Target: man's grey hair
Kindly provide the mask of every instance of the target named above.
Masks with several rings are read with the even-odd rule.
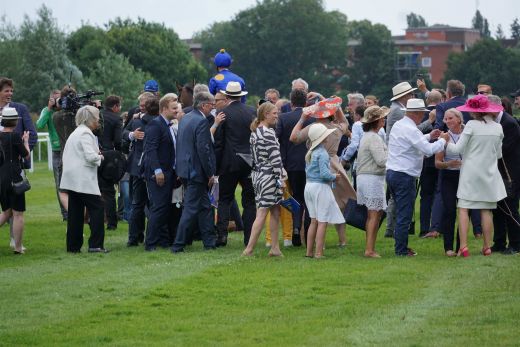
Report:
[[[209,89],[207,85],[205,84],[196,84],[193,88],[193,94],[194,96],[199,93],[204,92],[209,92]]]
[[[82,107],[78,110],[76,114],[75,119],[76,126],[85,125],[89,127],[95,122],[99,119],[99,111],[96,107],[87,105]]]
[[[500,97],[496,95],[487,95],[488,100],[490,103],[502,106],[502,102]]]
[[[442,94],[439,92],[435,90],[433,90],[429,92],[427,97],[426,100],[426,105],[428,106],[434,104],[432,105],[436,105],[440,103],[442,99]]]
[[[347,95],[349,102],[352,101],[356,101],[358,106],[363,106],[365,101],[364,98],[364,96],[360,93],[352,93]]]
[[[298,78],[292,81],[292,90],[296,89],[294,88],[295,84],[299,84],[300,83],[304,85],[305,91],[309,91],[308,90],[309,87],[307,82],[301,78]]]
[[[201,92],[199,93],[194,95],[193,103],[193,107],[197,109],[198,109],[205,103],[214,103],[214,97],[211,93],[207,92]]]
[[[274,93],[276,94],[279,99],[280,95],[280,94],[278,90],[273,88],[270,88],[265,91],[264,96],[265,100],[266,100],[268,99],[268,95]]]

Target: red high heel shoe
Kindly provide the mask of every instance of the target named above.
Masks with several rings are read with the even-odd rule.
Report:
[[[460,249],[459,250],[457,254],[457,257],[469,257],[470,255],[468,247],[464,247]]]
[[[492,251],[490,247],[486,247],[482,248],[481,254],[485,256],[490,256],[492,253]]]

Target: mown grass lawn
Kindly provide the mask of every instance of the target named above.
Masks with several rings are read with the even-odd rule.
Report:
[[[105,255],[84,253],[74,256],[65,252],[65,223],[61,222],[51,174],[41,163],[29,177],[33,186],[27,197],[25,245],[28,249],[24,256],[14,256],[8,246],[8,226],[0,228],[0,346],[38,345],[102,345],[249,346],[253,345],[296,346],[519,346],[518,315],[520,311],[520,257],[495,254],[490,257],[477,255],[482,243],[471,240],[472,257],[465,259],[445,258],[441,240],[422,240],[412,235],[410,245],[420,253],[416,258],[405,259],[393,257],[393,241],[379,236],[377,247],[383,259],[363,259],[364,235],[360,230],[348,229],[349,246],[345,249],[336,248],[337,236],[331,229],[327,238],[326,260],[306,259],[302,248],[284,249],[285,258],[271,259],[260,243],[253,258],[241,258],[241,234],[232,234],[229,247],[205,253],[198,242],[184,254],[176,255],[164,250],[147,254],[141,249],[125,248],[127,225],[121,223],[117,231],[107,233],[105,245],[113,251]]]

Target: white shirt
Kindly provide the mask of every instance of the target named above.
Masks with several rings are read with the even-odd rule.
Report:
[[[429,142],[430,138],[430,134],[423,135],[413,120],[406,116],[395,123],[389,136],[388,153],[388,158],[386,166],[387,170],[402,172],[414,177],[419,177],[422,170],[424,156],[428,157],[443,150],[446,142],[442,138],[433,143]]]

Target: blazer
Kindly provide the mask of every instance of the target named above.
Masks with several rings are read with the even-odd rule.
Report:
[[[8,106],[16,109],[20,118],[14,130],[14,131],[22,136],[25,131],[29,131],[29,148],[32,149],[36,145],[37,141],[37,132],[28,110],[27,106],[23,104],[14,102],[10,102]]]
[[[179,124],[177,142],[177,147],[176,172],[178,176],[187,180],[192,180],[201,183],[208,183],[209,178],[215,175],[215,156],[207,119],[198,109],[194,109],[193,111],[183,116]]]
[[[520,190],[520,126],[516,120],[512,116],[505,112],[502,115],[500,122],[503,130],[504,136],[502,144],[502,154],[510,176],[513,181],[513,186],[515,190]],[[500,161],[498,165],[499,170],[505,179],[507,176],[504,167],[504,163]]]
[[[101,157],[96,137],[88,127],[84,125],[80,125],[73,131],[67,140],[65,146],[62,159],[63,163],[63,170],[60,185],[60,189],[69,190],[79,193],[97,195],[101,195],[98,183],[98,167],[101,163]]]
[[[109,110],[104,109],[102,112],[104,120],[104,126],[103,131],[100,137],[100,144],[103,150],[116,150],[121,151],[122,131],[122,122],[119,115]]]
[[[234,101],[222,110],[226,116],[225,121],[220,124],[214,136],[215,142],[215,155],[217,163],[217,173],[220,175],[239,171],[241,167],[237,153],[247,154],[251,155],[250,142],[250,137],[251,133],[250,126],[256,115],[255,109],[238,101]]]
[[[449,109],[464,105],[467,100],[462,96],[457,96],[450,99],[443,103],[438,104],[436,107],[436,121],[434,127],[435,129],[439,129],[443,131],[447,131],[447,127],[443,120],[445,112]],[[463,116],[464,124],[473,119],[467,112],[462,112]]]
[[[131,146],[128,157],[128,172],[134,176],[141,177],[143,173],[142,168],[139,164],[144,164],[140,161],[142,161],[144,141],[135,139],[131,142]],[[155,116],[146,114],[141,118],[135,118],[131,120],[131,121],[125,129],[123,133],[123,137],[129,138],[129,134],[138,128],[140,128],[140,130],[145,132],[145,139],[146,137],[146,131],[147,125]]]
[[[175,163],[175,147],[173,138],[168,124],[162,116],[158,116],[148,123],[144,140],[144,174],[146,178],[150,178],[155,174],[155,170],[160,169],[164,173],[173,171],[173,167]]]
[[[490,116],[484,116],[485,122],[476,120],[472,120],[467,123],[457,144],[452,143],[448,143],[446,150],[447,152],[462,155],[462,163],[457,194],[457,198],[473,201],[498,202],[507,196],[501,175],[498,169],[498,161],[502,156],[502,140],[504,136],[501,126],[494,121]]]
[[[286,171],[305,171],[305,157],[307,150],[306,143],[294,144],[289,139],[291,133],[294,127],[301,118],[302,108],[300,106],[291,112],[280,114],[276,128],[276,135],[280,144],[280,149],[283,165]],[[315,121],[314,118],[307,119],[303,125],[303,128]]]

